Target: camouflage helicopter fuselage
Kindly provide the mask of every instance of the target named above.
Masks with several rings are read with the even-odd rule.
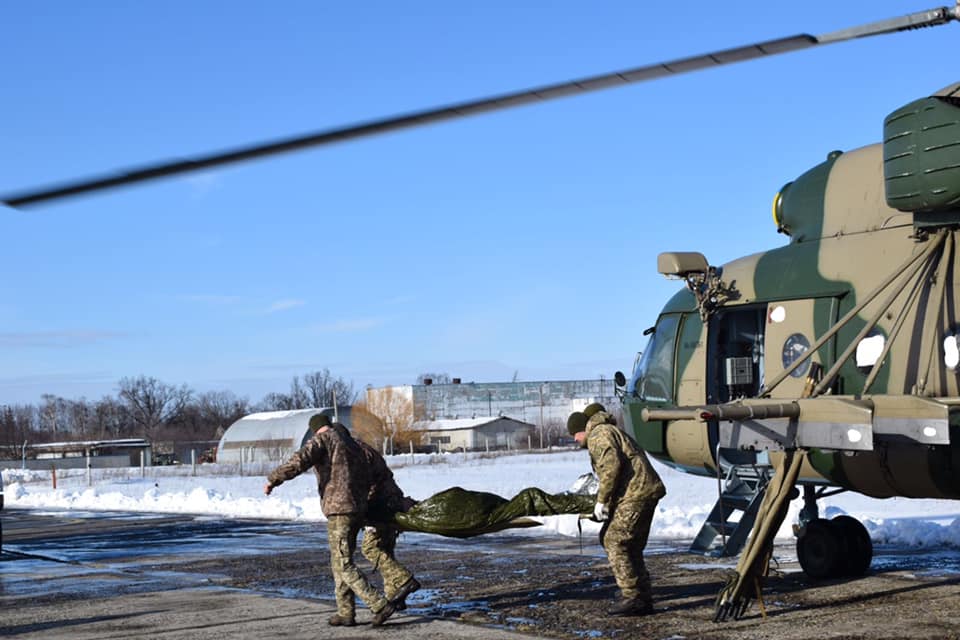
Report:
[[[960,85],[952,85],[932,97],[909,104],[886,118],[884,142],[845,153],[837,152],[780,191],[773,215],[780,230],[790,236],[789,245],[738,259],[719,268],[689,267],[688,254],[662,254],[661,271],[686,278],[688,285],[667,303],[624,395],[624,413],[629,430],[654,457],[691,473],[715,476],[718,465],[745,464],[796,446],[811,451],[800,475],[801,482],[831,484],[877,497],[960,498],[960,389],[957,358],[960,263],[955,254],[960,226]]]

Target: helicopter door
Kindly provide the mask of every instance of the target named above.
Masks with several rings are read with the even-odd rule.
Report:
[[[765,350],[768,355],[766,366],[766,380],[771,381],[788,367],[798,358],[808,351],[818,335],[823,333],[836,322],[839,305],[835,298],[819,298],[771,302],[767,305]],[[770,396],[776,398],[799,398],[803,393],[806,377],[811,367],[811,362],[816,362],[823,366],[829,366],[834,360],[832,356],[835,342],[831,340],[792,372],[770,392]]]
[[[696,406],[704,403],[706,396],[706,328],[698,313],[683,313],[676,347],[675,378],[676,382],[675,399],[678,406]],[[665,436],[666,449],[674,462],[687,468],[698,469],[712,469],[714,465],[712,449],[708,433],[701,422],[694,420],[674,420],[668,426]]]
[[[705,400],[706,394],[704,383],[705,376],[706,344],[705,326],[697,313],[685,313],[682,317],[681,327],[676,352],[676,389],[675,396],[676,404],[681,406],[702,404]]]

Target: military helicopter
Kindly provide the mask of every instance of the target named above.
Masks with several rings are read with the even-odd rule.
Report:
[[[699,252],[667,252],[657,258],[660,273],[683,280],[686,286],[669,301],[650,331],[650,341],[630,378],[618,374],[626,426],[652,455],[686,472],[718,478],[723,484],[717,506],[696,543],[705,548],[722,536],[722,553],[736,553],[746,544],[735,576],[717,598],[717,620],[743,616],[766,569],[773,537],[799,484],[806,502],[797,543],[802,566],[812,576],[861,574],[871,564],[870,540],[861,524],[849,518],[818,519],[816,500],[836,490],[854,490],[873,496],[960,497],[959,452],[951,440],[960,405],[960,324],[956,318],[955,231],[960,224],[960,84],[892,111],[886,121],[884,143],[845,153],[836,153],[780,190],[772,207],[777,230],[791,238],[784,247],[713,267]],[[638,82],[875,35],[944,24],[960,18],[960,4],[817,36],[804,34],[304,135],[0,197],[6,206],[21,207],[226,164]],[[729,520],[735,509],[744,513],[739,522]]]
[[[801,566],[814,578],[863,574],[873,554],[868,533],[859,522],[845,515],[829,521],[818,518],[816,500],[834,486],[876,497],[960,498],[956,429],[960,424],[957,370],[960,363],[955,245],[960,203],[960,84],[956,84],[895,110],[884,121],[884,142],[846,153],[832,152],[822,163],[783,187],[774,200],[773,215],[778,231],[791,237],[789,245],[713,268],[699,252],[667,252],[658,256],[659,273],[684,280],[687,286],[666,304],[651,332],[650,341],[629,382],[618,372],[627,424],[647,451],[693,473],[726,473],[727,489],[694,546],[726,527],[737,552],[745,534],[740,525],[754,522],[752,509],[767,510],[756,522],[775,529],[783,519],[782,501],[794,497],[793,483],[803,485],[805,502],[797,548]],[[780,499],[758,500],[769,477],[757,477],[757,468],[784,454],[789,460],[777,460],[777,477],[793,477]],[[735,524],[726,519],[740,510],[748,517]],[[735,603],[733,616],[743,614]]]

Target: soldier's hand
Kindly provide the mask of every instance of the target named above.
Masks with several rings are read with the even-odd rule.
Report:
[[[264,493],[269,496],[271,493],[273,488],[273,484],[267,483],[264,488]]]
[[[595,520],[600,521],[605,521],[609,514],[607,506],[603,503],[597,502],[595,505],[593,513]]]

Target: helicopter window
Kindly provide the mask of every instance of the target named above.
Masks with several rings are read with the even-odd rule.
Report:
[[[885,343],[885,339],[882,334],[876,333],[861,340],[857,347],[855,356],[856,362],[856,366],[863,371],[871,369],[877,362],[883,350]]]
[[[944,365],[951,371],[956,371],[960,362],[960,345],[957,334],[951,334],[946,337],[943,342],[944,352]]]
[[[659,319],[654,332],[651,336],[646,348],[636,366],[629,390],[642,399],[649,401],[671,403],[674,373],[674,357],[680,315],[664,315]]]

